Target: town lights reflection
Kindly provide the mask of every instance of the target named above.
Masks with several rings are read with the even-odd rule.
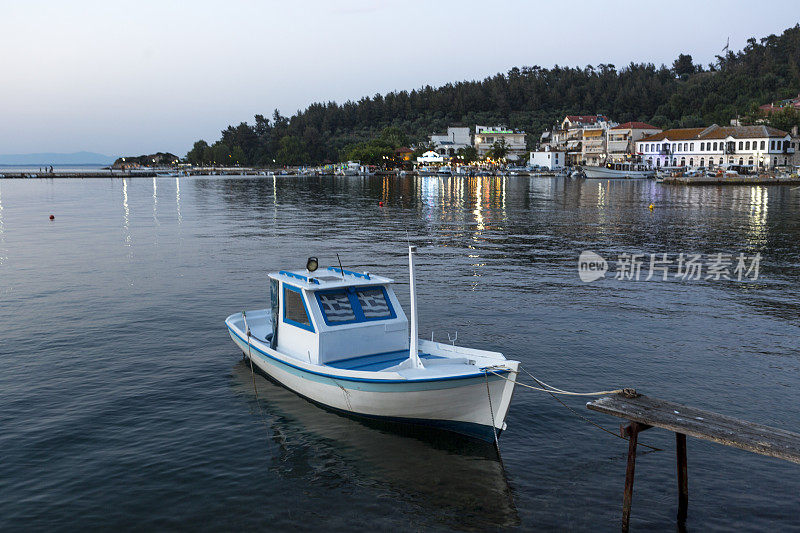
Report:
[[[153,179],[153,218],[156,224],[159,225],[159,222],[157,216],[157,179],[155,176]]]
[[[178,177],[175,178],[176,186],[176,207],[178,225],[182,223],[181,207],[180,198],[180,181]]]
[[[132,239],[130,231],[130,210],[128,200],[128,180],[125,178],[123,178],[123,226],[125,234],[125,246],[130,247],[132,243]]]
[[[766,187],[752,187],[750,193],[750,209],[748,217],[748,241],[755,246],[761,246],[766,244],[767,232],[768,190]]]

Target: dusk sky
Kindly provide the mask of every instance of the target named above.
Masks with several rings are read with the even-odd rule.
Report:
[[[747,38],[778,34],[800,21],[800,4],[795,0],[762,2],[706,1],[635,2],[409,1],[372,1],[360,0],[275,2],[244,0],[178,2],[168,0],[47,2],[31,0],[4,2],[0,22],[0,102],[0,153],[91,151],[114,155],[169,151],[183,156],[197,138],[215,141],[225,126],[251,120],[255,113],[270,115],[275,107],[288,116],[316,101],[357,99],[365,95],[489,76],[519,65],[578,65],[612,63],[619,68],[631,62],[671,63],[680,52],[689,53],[706,66],[729,40],[732,51],[743,47]]]

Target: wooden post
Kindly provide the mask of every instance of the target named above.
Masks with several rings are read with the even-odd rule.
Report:
[[[680,525],[685,523],[687,517],[688,503],[688,481],[687,460],[686,435],[682,433],[676,432],[676,448],[677,470],[678,492],[678,508],[677,519]]]
[[[633,491],[635,467],[636,451],[640,424],[632,421],[625,431],[629,438],[629,445],[625,483],[623,502],[622,531],[626,533],[629,531],[629,524]]]

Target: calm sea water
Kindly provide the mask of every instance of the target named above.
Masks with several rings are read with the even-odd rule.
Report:
[[[566,181],[555,178],[389,179],[228,178],[0,181],[0,530],[153,529],[433,530],[546,529],[591,531],[618,530],[627,444],[582,421],[547,395],[518,389],[501,442],[505,473],[487,445],[409,436],[325,412],[258,375],[256,400],[249,369],[228,336],[222,320],[232,312],[266,306],[268,271],[302,267],[310,254],[331,265],[337,252],[345,265],[397,278],[400,301],[407,302],[407,241],[420,245],[418,279],[422,336],[444,340],[458,332],[458,344],[502,351],[551,384],[576,391],[629,386],[649,394],[796,431],[800,430],[800,191],[787,188],[675,188],[644,181]],[[690,438],[688,444],[690,497],[689,528],[707,531],[799,529],[799,466]],[[622,253],[762,253],[758,281],[638,281],[603,279],[587,284],[578,280],[577,255],[588,248],[612,260]],[[631,525],[638,530],[674,531],[677,502],[673,434],[656,429],[642,434],[642,441],[666,450],[639,455]],[[565,399],[572,408],[615,431],[619,421],[585,410],[582,399]]]

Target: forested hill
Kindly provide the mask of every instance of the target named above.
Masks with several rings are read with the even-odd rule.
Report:
[[[342,103],[315,103],[292,117],[284,117],[276,110],[271,119],[256,114],[254,124],[243,123],[228,127],[212,146],[200,140],[186,156],[192,162],[238,162],[242,164],[306,164],[340,160],[355,145],[377,137],[384,128],[392,125],[394,143],[422,141],[431,133],[444,130],[448,125],[503,124],[529,132],[529,145],[534,144],[540,132],[569,114],[604,114],[619,122],[642,120],[663,128],[704,126],[714,123],[725,124],[738,115],[753,113],[757,105],[800,93],[800,24],[777,36],[773,35],[757,40],[752,37],[740,52],[728,51],[706,67],[694,64],[690,55],[680,54],[671,67],[648,64],[631,64],[620,69],[610,64],[577,68],[555,66],[549,69],[536,66],[518,68],[478,81],[457,82],[436,88],[428,86],[415,90],[394,92]],[[774,120],[796,121],[797,117],[783,117]]]

